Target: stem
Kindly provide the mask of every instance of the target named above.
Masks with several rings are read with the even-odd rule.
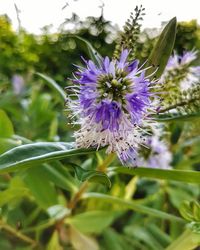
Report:
[[[37,225],[37,226],[30,227],[22,230],[22,232],[27,232],[25,233],[30,232],[35,232],[41,230],[43,230],[54,225],[55,224],[55,220],[52,219],[42,224]]]
[[[195,98],[193,98],[189,100],[184,100],[180,102],[170,106],[166,108],[161,109],[158,111],[158,115],[160,113],[163,113],[172,109],[174,109],[178,107],[179,106],[183,106],[188,104],[192,102],[198,100]]]
[[[2,221],[0,221],[0,228],[4,229],[11,234],[25,242],[31,244],[33,248],[34,247],[37,245],[37,242],[32,239],[29,237],[25,235],[19,231],[18,231],[10,226],[11,225],[6,224]]]
[[[169,245],[166,249],[167,250],[192,250],[199,246],[200,244],[200,234],[192,232],[190,229],[186,229],[182,235]]]
[[[11,177],[9,173],[6,173],[2,175],[3,177],[6,181],[10,181],[12,177]]]
[[[70,209],[74,209],[77,203],[80,199],[83,194],[87,188],[88,186],[88,181],[84,181],[81,186],[80,188],[73,198],[69,203],[68,208]]]
[[[97,169],[98,170],[102,172],[106,172],[107,167],[112,163],[116,156],[115,153],[110,153],[112,154],[109,154],[103,162],[103,163],[98,166]]]

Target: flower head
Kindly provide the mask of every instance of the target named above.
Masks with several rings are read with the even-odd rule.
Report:
[[[161,78],[160,82],[164,83],[172,80],[176,86],[176,78],[179,83],[180,87],[182,90],[186,90],[192,86],[192,84],[197,82],[200,78],[200,66],[191,66],[191,64],[197,57],[197,51],[185,51],[182,56],[179,55],[175,53],[174,55],[170,57],[168,62],[164,73]]]
[[[143,166],[149,167],[152,168],[160,168],[167,169],[171,168],[170,164],[172,161],[172,155],[168,148],[167,144],[158,137],[160,136],[154,135],[149,138],[149,143],[150,153],[148,157],[144,162],[142,165]]]
[[[78,118],[77,122],[81,126],[79,131],[75,132],[75,135],[77,147],[101,147],[108,146],[107,153],[116,152],[122,162],[131,158],[136,161],[137,151],[140,146],[145,144],[145,131],[142,127],[146,126],[151,123],[150,116],[153,110],[153,95],[150,91],[150,87],[152,83],[145,75],[145,70],[138,68],[138,59],[128,63],[127,59],[129,54],[128,50],[123,50],[119,60],[111,60],[107,57],[103,59],[100,66],[95,65],[93,61],[85,61],[86,67],[78,67],[74,81],[76,88],[77,100],[70,100],[70,107]]]

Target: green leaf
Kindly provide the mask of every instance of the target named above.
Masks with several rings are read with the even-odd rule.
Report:
[[[158,225],[149,223],[147,226],[148,231],[156,238],[157,238],[157,239],[162,245],[166,247],[166,246],[170,244],[172,240],[170,236],[159,227]]]
[[[30,195],[29,191],[25,185],[24,184],[22,180],[18,177],[15,177],[11,180],[9,188],[5,190],[0,192],[0,207],[1,207],[6,204],[11,204],[11,202],[20,201],[22,198],[27,197]]]
[[[189,221],[195,221],[200,222],[200,204],[198,202],[194,201],[186,201],[182,202],[182,203],[179,209],[180,214],[184,217],[182,218],[184,218]]]
[[[4,235],[0,235],[0,249],[7,250],[13,249],[12,248],[12,244],[7,237],[6,239]]]
[[[50,87],[58,93],[62,99],[60,100],[64,101],[66,99],[66,95],[64,91],[59,85],[56,81],[51,78],[50,77],[38,72],[35,74],[39,76],[43,79],[48,83],[49,87]]]
[[[175,123],[177,124],[172,124],[171,129],[171,133],[170,140],[172,144],[177,144],[181,136],[183,129],[183,124],[181,123]]]
[[[14,147],[19,146],[22,144],[20,140],[15,139],[11,138],[0,138],[0,154],[1,154]]]
[[[155,75],[154,76],[155,78],[159,78],[162,74],[165,68],[169,58],[172,52],[174,45],[176,34],[176,26],[177,22],[176,17],[173,17],[168,23],[163,30],[148,59],[148,66],[152,66],[151,68],[147,70],[147,75],[151,74],[152,73],[156,70],[157,70]]]
[[[98,211],[90,211],[75,215],[75,216],[66,219],[65,222],[72,225],[76,228],[83,233],[101,233],[104,229],[110,225],[119,213],[115,211],[100,211],[96,210]]]
[[[200,235],[199,233],[195,233],[190,230],[191,229],[186,229],[181,235],[166,248],[166,250],[189,250],[196,249],[199,245],[200,247]]]
[[[49,242],[48,242],[46,250],[63,250],[63,248],[60,243],[58,231],[56,230],[55,230],[52,235]]]
[[[0,110],[0,137],[3,138],[7,138],[11,137],[14,133],[14,131],[12,123],[6,113],[1,109]]]
[[[88,199],[92,198],[95,199],[99,199],[105,202],[108,202],[112,204],[119,204],[121,209],[124,208],[130,209],[136,211],[140,213],[146,214],[151,216],[159,218],[166,219],[182,223],[184,223],[184,220],[179,217],[151,208],[138,204],[135,203],[137,202],[127,201],[120,198],[109,195],[92,192],[93,193],[88,193],[84,194],[82,198],[84,199]]]
[[[86,170],[74,164],[72,164],[73,167],[75,171],[77,178],[82,182],[87,180],[91,182],[100,183],[106,185],[110,188],[111,186],[111,182],[108,176],[104,173],[99,171],[93,170]]]
[[[141,241],[146,245],[147,245],[149,249],[153,250],[155,249],[164,250],[164,249],[160,243],[158,241],[157,236],[156,238],[152,236],[150,232],[147,229],[140,225],[129,225],[131,226],[126,226],[124,232],[125,230],[125,233]]]
[[[200,115],[200,112],[196,112],[198,113],[186,114],[172,114],[174,113],[170,114],[170,113],[158,115],[153,119],[159,122],[163,122],[180,121],[189,121],[197,119],[199,119]]]
[[[121,232],[119,233],[117,233],[114,229],[110,228],[107,228],[102,232],[103,244],[106,250],[114,250],[112,249],[118,250],[122,250],[127,249],[125,250],[132,249],[133,249],[132,246],[131,247],[129,243],[127,246],[127,242],[123,239]]]
[[[162,179],[171,181],[171,180],[189,183],[193,183],[200,184],[200,172],[196,171],[192,171],[186,170],[188,171],[178,170],[170,170],[162,169],[144,168],[140,167],[136,168],[120,167],[113,167],[108,169],[111,171],[115,171],[114,172],[132,175],[136,175],[144,177],[159,179]]]
[[[99,250],[99,248],[98,244],[94,238],[88,236],[83,234],[76,229],[75,227],[71,226],[69,229],[69,238],[71,243],[73,247],[73,249],[78,250]]]
[[[27,186],[32,194],[35,198],[37,203],[43,208],[46,209],[58,203],[56,191],[54,187],[46,177],[45,179],[45,171],[42,166],[40,166],[36,167],[27,169],[24,175],[24,180]]]
[[[181,204],[184,199],[189,199],[190,201],[191,195],[192,194],[186,191],[188,190],[176,188],[172,187],[174,188],[167,187],[166,190],[167,195],[168,193],[169,199],[169,200],[174,207],[178,209],[179,209]]]
[[[8,172],[26,168],[30,166],[31,166],[48,162],[58,160],[77,155],[81,155],[93,152],[96,150],[94,149],[77,149],[73,148],[73,144],[72,143],[68,143],[60,142],[61,143],[53,142],[37,142],[39,143],[35,143],[23,145],[12,149],[6,152],[0,156],[0,173]]]
[[[52,165],[47,164],[43,164],[43,169],[44,167],[46,177],[50,180],[57,186],[61,188],[72,192],[73,193],[77,192],[78,190],[78,185],[76,185],[75,180],[70,174],[68,171],[68,169],[64,168],[62,164],[59,164],[59,162],[54,162],[50,164]]]
[[[101,55],[97,52],[91,44],[90,42],[83,38],[79,36],[75,36],[75,38],[79,39],[80,41],[84,42],[84,43],[87,47],[89,55],[91,59],[96,65],[101,66],[102,64],[102,60],[103,60]]]

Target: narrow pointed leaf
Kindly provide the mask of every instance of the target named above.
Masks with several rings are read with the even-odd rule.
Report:
[[[59,160],[76,155],[80,155],[89,153],[95,151],[95,149],[75,149],[71,143],[67,143],[61,142],[60,143],[54,142],[40,142],[36,143],[28,144],[17,147],[16,147],[6,152],[0,156],[0,173],[13,171],[16,170],[22,169],[35,165],[52,161]]]
[[[78,39],[83,42],[84,42],[84,43],[87,47],[89,55],[92,61],[99,66],[100,66],[102,61],[102,57],[94,48],[91,44],[90,42],[89,42],[85,39],[79,36],[74,36]]]
[[[146,206],[135,203],[137,202],[131,201],[127,201],[123,199],[109,195],[92,192],[90,193],[88,193],[84,194],[82,198],[85,199],[97,199],[101,200],[105,202],[108,202],[112,204],[119,204],[121,208],[125,208],[130,209],[136,211],[140,213],[147,214],[154,217],[176,221],[182,223],[184,223],[184,221],[182,218],[169,214],[165,212],[160,211]]]
[[[50,181],[46,178],[44,178],[45,176],[45,170],[41,167],[43,166],[39,166],[35,168],[34,167],[32,168],[27,169],[24,175],[24,181],[37,202],[41,207],[45,209],[58,203],[57,195],[56,192],[55,188]]]
[[[14,131],[12,123],[7,115],[4,110],[0,109],[0,138],[6,138],[11,137],[14,133]]]
[[[150,55],[148,59],[148,66],[153,66],[147,71],[147,75],[148,75],[152,73],[156,70],[157,70],[155,75],[154,76],[155,78],[159,78],[162,74],[164,70],[170,56],[172,52],[174,45],[176,34],[176,26],[177,22],[176,17],[173,17],[165,27],[162,32]]]
[[[160,169],[144,168],[140,167],[136,168],[118,167],[114,167],[109,169],[111,170],[109,171],[114,171],[114,172],[127,174],[132,175],[136,175],[144,177],[159,179],[167,180],[180,181],[180,182],[193,183],[200,184],[200,172],[196,171],[192,171],[188,170],[187,171],[181,170],[172,170]]]
[[[53,162],[50,164],[43,164],[42,168],[45,170],[45,176],[50,180],[57,186],[61,188],[72,192],[73,193],[77,192],[78,190],[78,188],[75,182],[75,179],[74,179],[66,168],[59,163],[61,162],[55,161],[57,162]]]
[[[83,233],[100,233],[112,223],[119,213],[120,212],[114,211],[106,211],[96,210],[94,211],[88,211],[78,214],[66,219],[65,222],[65,223],[73,225],[74,227]]]
[[[66,99],[66,95],[64,91],[59,85],[56,81],[51,78],[50,77],[38,72],[35,74],[39,76],[47,82],[49,86],[59,94],[63,101]]]
[[[170,114],[170,113],[159,115],[154,119],[159,122],[163,122],[180,121],[191,121],[197,119],[199,119],[200,117],[200,112],[196,112],[198,113],[185,114],[181,115],[183,114],[172,114],[174,113]]]
[[[192,230],[188,228],[165,249],[168,250],[188,250],[197,249],[200,244],[200,234],[198,233],[192,232]]]

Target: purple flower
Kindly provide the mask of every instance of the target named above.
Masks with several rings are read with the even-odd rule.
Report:
[[[13,89],[15,94],[18,95],[22,92],[25,84],[25,82],[22,76],[17,74],[14,74],[12,78],[12,83]]]
[[[145,70],[138,68],[139,60],[128,62],[127,58],[129,53],[128,50],[123,50],[119,60],[110,60],[107,56],[103,59],[100,66],[95,65],[91,60],[85,62],[85,68],[79,66],[74,80],[74,84],[71,88],[75,90],[78,99],[69,99],[70,107],[78,119],[77,122],[80,126],[80,130],[75,133],[77,147],[98,147],[108,146],[107,153],[116,152],[122,162],[131,159],[136,161],[137,151],[140,146],[145,144],[145,131],[142,127],[152,126],[153,122],[149,117],[154,110],[154,100],[156,96],[150,92],[150,87],[152,83],[145,75]]]
[[[166,69],[170,69],[178,67],[185,65],[189,65],[192,62],[197,58],[197,51],[185,51],[182,56],[178,55],[175,52],[174,55],[170,57],[167,64]]]
[[[149,144],[149,148],[151,148],[151,152],[148,158],[143,165],[144,166],[152,168],[157,168],[170,169],[171,167],[170,165],[172,161],[172,156],[171,152],[170,152],[167,144],[163,141],[161,141],[158,135],[154,134],[150,139]]]
[[[170,57],[163,75],[162,76],[160,80],[161,83],[165,83],[170,80],[171,81],[177,86],[179,83],[181,90],[186,90],[196,83],[199,82],[200,76],[200,66],[193,66],[190,64],[194,62],[193,61],[197,59],[197,51],[192,50],[194,51],[186,51],[181,55],[177,55],[175,52],[174,55]],[[178,84],[176,81],[176,76],[178,76]]]

